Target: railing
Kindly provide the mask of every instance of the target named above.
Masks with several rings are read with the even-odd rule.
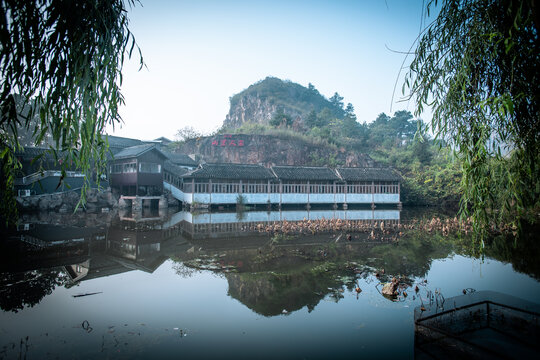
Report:
[[[58,177],[62,176],[62,172],[55,170],[48,170],[41,172],[37,172],[29,175],[22,178],[16,179],[16,185],[21,185],[30,184],[50,176],[58,176]],[[65,177],[84,177],[84,173],[73,171],[65,171]]]
[[[209,193],[211,188],[211,193],[249,193],[253,194],[266,193],[301,194],[331,194],[335,193],[340,194],[399,194],[399,184],[310,184],[284,184],[272,183],[270,184],[264,183],[183,183],[183,193]]]

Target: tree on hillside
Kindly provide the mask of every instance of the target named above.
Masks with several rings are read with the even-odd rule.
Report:
[[[354,112],[354,106],[350,103],[348,103],[345,109],[345,116],[352,119],[356,120],[356,116]]]
[[[412,140],[417,130],[417,121],[413,120],[413,115],[408,111],[403,110],[395,112],[393,117],[389,120],[388,124],[389,130],[399,138],[405,140]]]
[[[306,117],[305,122],[305,123],[308,128],[312,128],[316,126],[317,126],[317,115],[315,111],[316,110],[311,110]]]
[[[336,92],[334,94],[329,100],[333,106],[337,109],[343,110],[344,105],[343,100],[344,98],[341,96]]]
[[[117,124],[120,120],[117,107],[124,102],[120,90],[122,65],[126,54],[130,56],[136,46],[134,38],[128,28],[126,3],[132,6],[135,0],[97,0],[75,1],[51,0],[9,1],[0,1],[0,36],[2,40],[0,55],[1,82],[0,97],[0,157],[2,165],[2,174],[0,188],[4,190],[0,214],[6,217],[14,215],[15,207],[12,191],[14,178],[20,165],[13,153],[21,148],[17,135],[19,126],[31,132],[37,145],[47,133],[51,133],[54,144],[50,151],[56,156],[61,151],[67,157],[63,162],[64,166],[72,164],[89,175],[92,164],[96,164],[98,173],[104,171],[106,151],[106,140],[101,136],[106,124]],[[35,99],[37,105],[28,115],[26,119],[19,119],[14,95],[19,93],[26,104]],[[39,114],[40,126],[35,126],[30,120],[35,112]]]
[[[456,152],[463,169],[463,190],[462,209],[465,214],[470,211],[478,230],[486,229],[495,214],[510,214],[518,223],[526,209],[539,204],[540,195],[540,109],[539,105],[540,93],[540,10],[533,0],[432,0],[427,3],[427,15],[435,7],[440,6],[440,11],[436,18],[422,33],[416,48],[405,85],[416,102],[416,113],[421,113],[427,105],[433,108],[433,116],[429,127],[437,137],[446,141]],[[500,180],[502,193],[494,192],[495,178]],[[504,157],[504,146],[511,150],[510,157]],[[507,162],[507,166],[497,166],[502,162]]]
[[[205,136],[204,135],[201,131],[200,131],[196,129],[191,126],[185,126],[177,131],[176,136],[176,137],[179,141],[185,141],[190,139],[194,139]]]
[[[328,108],[323,108],[317,115],[317,126],[320,127],[326,126],[330,124],[330,123],[335,117],[332,111]]]
[[[385,147],[394,146],[401,146],[407,143],[413,139],[418,126],[418,120],[414,120],[412,114],[408,111],[396,111],[393,117],[390,117],[384,113],[379,114],[375,121],[374,121],[369,125],[370,133],[370,137],[369,141],[373,147],[377,147],[381,146]]]
[[[320,94],[319,92],[311,82],[310,84],[309,82],[308,87],[309,92],[317,95],[321,95]]]
[[[269,123],[271,126],[278,127],[289,127],[292,125],[293,121],[291,116],[287,114],[284,113],[282,109],[279,109],[273,116]]]

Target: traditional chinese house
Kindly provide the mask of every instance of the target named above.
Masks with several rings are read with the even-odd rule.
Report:
[[[162,171],[163,165],[167,157],[152,144],[144,144],[126,148],[115,154],[109,166],[110,178],[110,186],[122,195],[133,196],[160,196],[163,192],[163,175]]]
[[[185,204],[216,205],[234,205],[238,204],[251,205],[263,204],[292,205],[328,204],[333,205],[368,204],[373,206],[377,204],[400,204],[400,177],[391,168],[341,168],[333,169],[325,167],[279,166],[268,168],[258,165],[235,164],[202,164],[196,169],[183,175],[166,177],[164,187],[172,192],[174,196]]]

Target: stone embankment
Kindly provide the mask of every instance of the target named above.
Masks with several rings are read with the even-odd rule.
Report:
[[[63,213],[73,212],[79,202],[81,194],[81,189],[74,189],[69,191],[57,193],[37,195],[16,198],[20,211],[24,212],[29,211],[55,211]],[[88,212],[93,212],[100,211],[104,208],[110,209],[118,207],[118,200],[109,189],[97,190],[99,189],[88,189],[86,196],[86,204],[82,207]]]
[[[80,199],[81,193],[81,189],[73,189],[69,191],[49,194],[35,195],[23,197],[17,197],[16,199],[20,212],[49,211],[63,213],[69,213],[74,211]],[[81,207],[84,211],[92,213],[111,210],[119,207],[119,195],[114,193],[109,189],[88,189],[86,196],[86,203]],[[165,192],[163,196],[163,206],[160,202],[160,207],[175,207],[179,206],[179,202],[169,192]]]

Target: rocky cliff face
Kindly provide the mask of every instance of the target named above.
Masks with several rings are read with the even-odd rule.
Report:
[[[257,96],[251,96],[249,95],[241,98],[236,106],[230,108],[225,120],[223,126],[227,128],[237,128],[248,122],[263,124],[268,124],[272,116],[277,110],[276,106],[271,104],[266,98],[264,100]]]
[[[239,127],[246,123],[251,123],[267,125],[274,115],[278,112],[282,112],[287,115],[293,120],[302,122],[311,111],[318,112],[325,108],[329,109],[337,118],[342,118],[342,110],[338,108],[316,90],[312,84],[307,88],[299,84],[272,77],[267,78],[252,85],[243,91],[231,97],[230,102],[230,109],[223,124],[225,129],[234,129]]]
[[[268,99],[260,97],[259,95],[253,95],[247,94],[239,98],[238,102],[231,106],[229,111],[224,121],[223,126],[228,129],[234,129],[239,127],[246,123],[254,123],[264,125],[268,125],[274,114],[278,112],[278,110],[283,110],[294,119],[299,117],[302,118],[302,114],[288,107],[284,108],[277,105]]]
[[[266,166],[279,165],[304,165],[319,166],[335,164],[346,166],[373,166],[374,162],[369,156],[327,146],[311,143],[298,138],[283,138],[267,135],[257,135],[235,134],[233,135],[221,135],[189,140],[178,148],[177,152],[193,155],[197,158],[209,163],[231,163],[262,164]]]

